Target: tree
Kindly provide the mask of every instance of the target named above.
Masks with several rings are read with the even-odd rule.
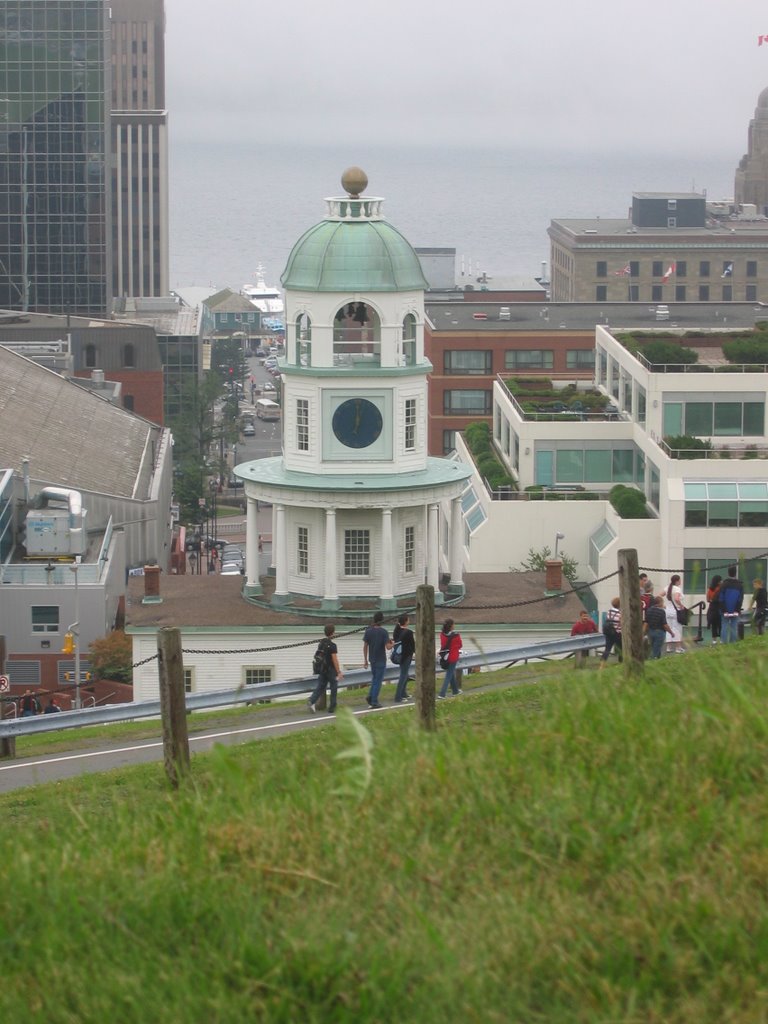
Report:
[[[123,630],[115,630],[102,638],[89,643],[90,660],[94,671],[99,678],[112,680],[124,683],[132,683],[132,642]]]
[[[546,546],[539,551],[529,548],[528,557],[521,564],[517,571],[533,571],[546,572],[546,567],[545,563],[552,558],[552,550]],[[572,584],[576,582],[578,564],[577,560],[560,551],[557,556],[562,562],[562,572],[566,579]]]

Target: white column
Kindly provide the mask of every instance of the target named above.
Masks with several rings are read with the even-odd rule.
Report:
[[[271,557],[270,567],[271,575],[275,575],[275,571],[277,550],[277,517],[276,506],[273,504],[272,511],[272,541],[270,557]]]
[[[428,537],[427,546],[428,560],[427,583],[433,586],[437,595],[439,588],[439,504],[430,504],[428,511]]]
[[[258,586],[259,582],[258,522],[256,500],[249,497],[247,501],[246,530],[246,587],[252,587]]]
[[[336,509],[327,509],[325,513],[325,568],[324,591],[324,601],[331,605],[336,604],[338,597],[338,568],[336,522]]]
[[[463,538],[463,521],[461,497],[457,497],[452,500],[451,511],[451,563],[450,568],[451,580],[450,585],[452,589],[463,586],[463,551],[464,547]]]
[[[277,548],[276,561],[276,578],[275,597],[285,597],[288,593],[288,539],[286,525],[285,505],[275,505],[275,517],[276,537],[273,537],[273,548]]]
[[[382,602],[391,602],[394,598],[394,584],[395,572],[393,552],[392,523],[392,508],[383,508],[382,513],[381,531],[382,535],[381,550],[381,596]]]

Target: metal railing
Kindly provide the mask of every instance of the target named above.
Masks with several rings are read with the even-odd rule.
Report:
[[[0,721],[0,739],[150,718],[161,717],[160,699],[150,701],[113,705],[39,716]],[[524,644],[500,650],[462,656],[459,667],[463,670],[494,665],[507,665],[534,660],[566,657],[572,654],[604,647],[605,639],[600,633],[534,643]],[[310,694],[316,684],[316,676],[240,687],[236,689],[186,695],[186,706],[189,711],[208,710],[232,705],[256,703],[277,698],[298,697]],[[348,671],[339,683],[339,689],[369,685],[372,677],[368,668]],[[383,678],[391,680],[399,678],[399,666],[388,664]]]
[[[660,439],[657,443],[668,457],[679,460],[714,459],[764,459],[768,458],[768,448],[764,445],[740,445],[705,448],[696,448],[672,449],[664,439]]]

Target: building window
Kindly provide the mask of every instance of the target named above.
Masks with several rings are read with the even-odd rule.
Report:
[[[415,526],[410,525],[405,527],[404,536],[404,570],[406,574],[412,574],[415,570]]]
[[[699,268],[699,277],[710,277],[710,261],[700,261]]]
[[[130,411],[134,411],[134,396],[129,394],[123,395],[123,406],[126,410]]]
[[[683,278],[687,276],[687,261],[676,261],[675,268],[675,273],[677,278]]]
[[[123,346],[123,368],[135,368],[135,352],[133,344],[127,344]]]
[[[305,526],[297,526],[297,570],[299,575],[309,575],[309,529]]]
[[[443,430],[443,454],[447,455],[453,452],[456,446],[455,439],[456,431],[451,429]]]
[[[753,302],[757,301],[757,286],[752,284],[746,286],[745,299],[749,302]]]
[[[652,462],[648,461],[648,484],[649,488],[648,499],[651,506],[658,511],[660,500],[660,474],[658,469]]]
[[[629,292],[629,301],[635,302],[639,301],[639,285],[630,285]]]
[[[345,576],[356,576],[361,577],[370,575],[370,530],[351,529],[344,532],[344,570]]]
[[[444,356],[444,372],[448,375],[489,375],[492,371],[492,351],[445,351]]]
[[[404,446],[406,451],[413,451],[416,447],[416,430],[417,400],[414,398],[405,399],[404,422]]]
[[[31,606],[31,624],[33,633],[55,633],[59,632],[59,606]]]
[[[183,672],[185,693],[191,693],[195,691],[194,668],[184,668]]]
[[[750,260],[746,262],[746,277],[757,277],[757,261]]]
[[[677,227],[677,217],[667,217],[667,226],[669,229],[673,229]]]
[[[460,415],[464,416],[475,415],[490,415],[492,408],[492,392],[484,390],[446,390],[443,397],[444,415]]]
[[[244,682],[246,686],[252,686],[262,684],[270,683],[273,678],[272,668],[249,666],[244,667]]]
[[[603,278],[607,276],[607,261],[597,261],[596,266],[596,277]]]
[[[404,361],[407,366],[415,365],[416,359],[416,318],[414,314],[410,313],[404,316],[402,332]]]
[[[651,300],[655,302],[660,302],[663,297],[663,287],[660,285],[653,285],[651,291]]]
[[[640,268],[639,261],[630,261],[629,265],[630,267],[630,277],[635,277],[639,276]]]
[[[768,486],[765,482],[745,483],[697,483],[685,483],[685,515],[684,522],[686,527],[743,527],[764,528],[768,526]]]
[[[309,451],[309,399],[297,399],[296,408],[297,451]]]
[[[594,368],[595,364],[595,349],[580,349],[578,350],[567,350],[566,355],[566,369],[573,370],[581,369],[585,370]]]
[[[664,269],[663,261],[657,260],[652,261],[652,276],[657,277],[661,277],[664,273]]]
[[[85,347],[85,368],[94,368],[97,366],[96,357],[96,346],[92,344],[87,344]]]
[[[677,211],[677,199],[667,199],[667,207],[668,211]]]
[[[686,285],[677,285],[675,288],[675,301],[680,302],[686,302]]]
[[[505,369],[510,370],[552,369],[554,364],[553,350],[507,350],[505,354]]]
[[[722,285],[722,301],[728,302],[732,301],[733,297],[733,289],[732,285]]]
[[[710,289],[708,285],[700,285],[698,290],[699,294],[699,301],[709,301],[710,297]]]
[[[603,285],[597,285],[595,291],[595,302],[603,302],[607,301],[607,286]]]

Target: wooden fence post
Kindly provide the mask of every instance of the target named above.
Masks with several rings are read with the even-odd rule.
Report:
[[[434,586],[424,584],[418,586],[416,592],[416,701],[420,727],[426,731],[436,731],[435,698],[435,633]]]
[[[643,608],[640,596],[638,558],[636,549],[623,549],[618,551],[619,588],[622,634],[622,652],[625,674],[631,678],[641,676],[644,671],[643,628]]]
[[[159,630],[157,638],[164,759],[166,775],[173,788],[178,788],[182,779],[190,774],[190,758],[186,711],[183,660],[181,646],[181,634],[179,629],[163,627]]]
[[[0,739],[0,757],[14,758],[16,755],[16,741],[15,737],[8,737]],[[5,675],[6,651],[6,641],[5,636],[0,636],[0,675]],[[3,703],[0,707],[0,718],[5,718],[6,703]]]

